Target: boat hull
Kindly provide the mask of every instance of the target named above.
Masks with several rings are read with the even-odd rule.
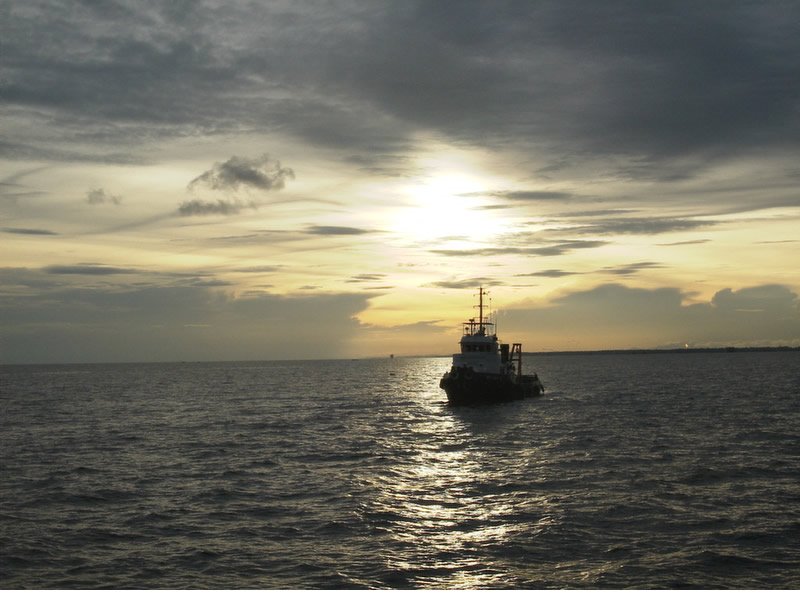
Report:
[[[440,387],[445,391],[449,403],[458,405],[475,404],[491,404],[508,402],[541,395],[545,390],[537,376],[524,376],[520,377],[497,374],[478,373],[466,368],[454,368],[444,375],[440,381]]]

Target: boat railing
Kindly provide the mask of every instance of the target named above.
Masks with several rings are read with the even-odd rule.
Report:
[[[509,362],[516,365],[516,372],[517,382],[521,382],[523,378],[522,369],[522,343],[513,343],[511,349],[509,357]]]

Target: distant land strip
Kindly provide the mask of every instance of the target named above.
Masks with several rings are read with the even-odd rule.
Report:
[[[718,347],[696,348],[640,349],[619,349],[597,350],[573,350],[551,351],[541,351],[525,352],[522,354],[539,355],[591,354],[660,354],[693,353],[721,353],[744,352],[795,352],[800,351],[800,347],[782,346],[766,346],[764,347]]]

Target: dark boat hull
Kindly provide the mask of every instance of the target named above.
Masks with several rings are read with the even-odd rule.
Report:
[[[471,369],[461,368],[454,368],[443,376],[440,382],[440,387],[445,391],[449,403],[462,405],[471,404],[491,404],[507,402],[541,395],[545,391],[537,376],[524,376],[520,378],[497,374],[474,373]]]

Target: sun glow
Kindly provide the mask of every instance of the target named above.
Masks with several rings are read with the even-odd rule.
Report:
[[[482,241],[499,234],[507,229],[506,219],[484,208],[485,202],[479,197],[471,194],[486,188],[485,183],[473,176],[462,173],[442,174],[408,186],[403,191],[403,196],[407,198],[407,203],[394,211],[391,216],[391,229],[407,239],[418,241],[442,240],[451,242]]]

